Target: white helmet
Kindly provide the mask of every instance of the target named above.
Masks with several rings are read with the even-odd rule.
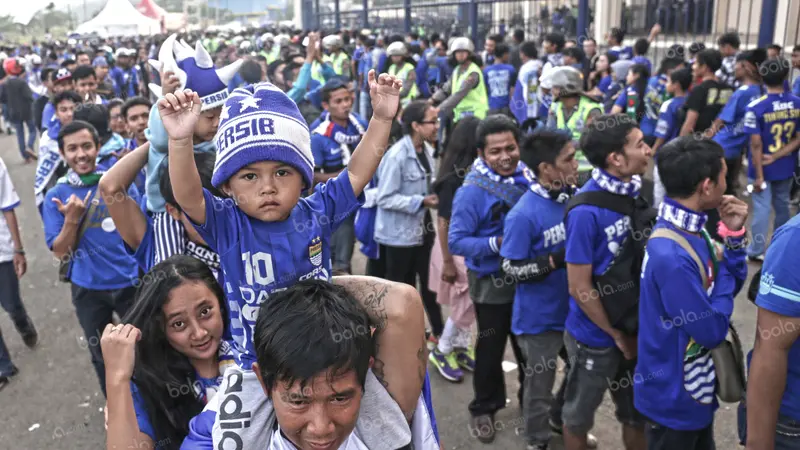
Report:
[[[286,34],[281,34],[275,37],[275,43],[280,46],[284,46],[290,44],[291,40],[290,36]],[[307,37],[303,45],[306,46],[307,44]]]
[[[274,35],[271,33],[268,32],[261,35],[260,39],[262,42],[262,43],[275,41],[274,40]]]
[[[249,50],[251,47],[251,42],[248,40],[244,40],[239,44],[239,48],[243,50]]]
[[[41,57],[37,54],[31,54],[30,56],[29,54],[28,62],[33,65],[38,65],[42,64],[42,61]]]
[[[540,80],[543,88],[550,89],[556,86],[560,91],[559,96],[579,94],[583,91],[583,75],[575,68],[567,66],[561,66],[550,69],[543,74]]]
[[[408,55],[408,50],[404,42],[399,41],[393,43],[388,46],[386,52],[387,56],[402,56],[404,57]]]
[[[471,54],[475,53],[474,52],[474,46],[472,42],[469,38],[465,37],[458,37],[453,40],[450,45],[448,53],[452,54],[457,51],[461,51],[462,50],[467,51]]]
[[[343,42],[341,37],[337,35],[327,35],[322,40],[322,47],[328,50],[331,50],[335,48],[343,48]]]

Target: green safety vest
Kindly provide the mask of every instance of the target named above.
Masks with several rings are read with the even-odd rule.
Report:
[[[340,51],[336,56],[329,55],[324,58],[325,62],[330,63],[335,73],[340,76],[343,75],[349,75],[349,68],[347,64],[349,59],[346,53]]]
[[[311,71],[311,79],[315,80],[324,85],[326,81],[323,75],[322,70],[322,65],[316,60],[312,62]]]
[[[581,95],[578,106],[578,110],[571,115],[568,121],[565,118],[563,104],[559,101],[553,102],[552,107],[554,110],[556,118],[556,127],[570,132],[573,140],[576,144],[579,143],[582,132],[588,118],[590,112],[594,109],[601,108],[601,105]],[[591,169],[591,165],[585,157],[582,151],[576,150],[576,159],[579,163],[579,171]]]
[[[398,64],[392,64],[388,70],[388,74],[396,77],[405,83],[407,78],[408,74],[414,70],[414,66],[408,62],[404,62],[402,68],[398,69]],[[412,101],[418,97],[418,89],[415,82],[412,82],[412,86],[407,95],[401,99],[401,106],[404,108]]]
[[[451,93],[459,92],[463,84],[472,73],[477,73],[479,77],[479,84],[468,93],[454,109],[454,114],[453,123],[455,123],[463,117],[472,115],[480,119],[484,119],[488,111],[488,97],[482,71],[474,62],[471,62],[467,69],[459,74],[458,67],[453,75],[451,89]]]

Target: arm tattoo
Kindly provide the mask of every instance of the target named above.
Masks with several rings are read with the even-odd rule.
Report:
[[[384,301],[389,291],[386,281],[382,280],[366,281],[362,283],[358,283],[353,286],[353,293],[356,298],[360,298],[362,303],[375,327],[378,331],[383,329],[387,326],[388,316]]]

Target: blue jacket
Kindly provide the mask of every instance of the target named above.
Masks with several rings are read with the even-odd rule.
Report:
[[[453,207],[449,231],[448,245],[452,254],[463,256],[468,269],[474,272],[480,277],[499,273],[501,261],[498,238],[503,236],[503,224],[509,209],[503,200],[474,185],[462,185],[456,192],[453,202]]]
[[[383,159],[378,170],[378,183],[377,204],[378,208],[375,225],[375,241],[381,244],[394,247],[407,247],[423,245],[425,208],[422,203],[429,190],[429,179],[416,154],[416,150],[409,136],[405,136],[393,145]],[[431,147],[426,145],[427,161],[433,162],[433,152]]]

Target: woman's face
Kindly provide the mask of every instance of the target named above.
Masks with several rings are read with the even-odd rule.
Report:
[[[596,64],[596,70],[601,72],[609,70],[610,66],[609,63],[608,58],[606,55],[602,55],[598,57]]]
[[[216,356],[224,328],[224,324],[220,307],[220,301],[204,282],[197,281],[187,281],[170,291],[168,302],[162,308],[166,325],[165,334],[170,345],[176,350],[191,360],[206,360]]]
[[[637,79],[639,78],[637,74],[636,74],[632,71],[628,71],[626,78],[626,84],[630,86],[634,84]]]

